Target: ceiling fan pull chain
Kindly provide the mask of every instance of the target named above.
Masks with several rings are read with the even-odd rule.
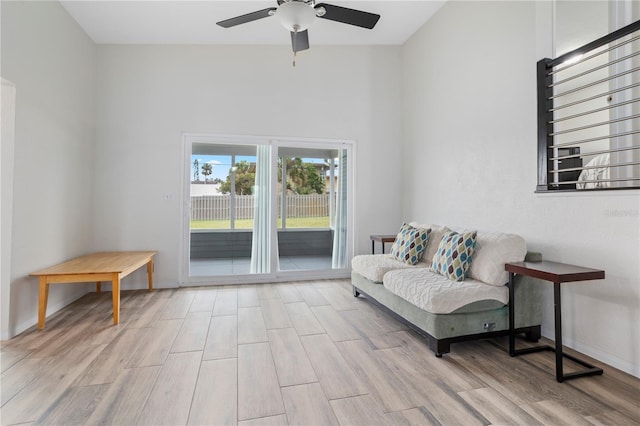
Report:
[[[297,37],[299,25],[294,25],[294,29],[293,48],[293,60],[292,65],[295,69],[296,65],[297,47],[297,45],[296,47],[297,41]]]

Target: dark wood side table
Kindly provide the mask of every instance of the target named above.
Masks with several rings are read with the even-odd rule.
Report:
[[[542,261],[538,262],[518,262],[505,264],[505,269],[509,274],[509,352],[511,356],[515,356],[542,351],[553,351],[556,355],[556,378],[558,382],[585,376],[602,375],[603,370],[592,365],[569,354],[564,354],[562,348],[561,301],[561,283],[602,279],[606,276],[604,271],[549,261]],[[536,278],[554,283],[554,306],[555,328],[555,348],[547,345],[515,350],[514,281],[515,274]],[[587,368],[580,371],[563,374],[563,356]]]
[[[372,247],[371,254],[375,254],[375,242],[380,242],[382,246],[382,254],[386,253],[385,252],[385,243],[392,243],[395,241],[396,235],[370,235],[370,238],[372,242]]]

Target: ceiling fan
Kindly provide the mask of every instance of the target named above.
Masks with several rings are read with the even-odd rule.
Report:
[[[272,16],[276,16],[284,27],[291,32],[292,47],[294,54],[299,51],[309,49],[308,29],[317,17],[369,29],[373,29],[380,18],[380,15],[353,9],[322,3],[318,3],[314,0],[277,0],[278,7],[271,7],[239,16],[218,22],[217,25],[228,28]]]

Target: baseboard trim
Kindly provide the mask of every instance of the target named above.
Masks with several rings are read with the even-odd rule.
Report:
[[[635,365],[629,362],[619,358],[611,354],[581,343],[563,336],[563,346],[570,348],[599,361],[638,378],[640,378],[640,365]],[[554,339],[554,334],[553,330],[543,330],[542,333],[543,337],[553,341]]]

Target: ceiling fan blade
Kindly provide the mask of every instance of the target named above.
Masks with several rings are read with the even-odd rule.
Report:
[[[373,29],[380,18],[380,15],[353,9],[323,3],[315,5],[315,9],[324,8],[326,12],[324,15],[317,15],[321,18],[369,29]]]
[[[268,8],[243,15],[228,19],[223,21],[217,22],[217,26],[218,25],[224,28],[228,28],[253,21],[271,16],[272,12],[276,10],[276,6],[271,8]]]
[[[294,52],[305,50],[309,49],[309,45],[308,30],[306,30],[299,32],[291,32],[292,46]]]

